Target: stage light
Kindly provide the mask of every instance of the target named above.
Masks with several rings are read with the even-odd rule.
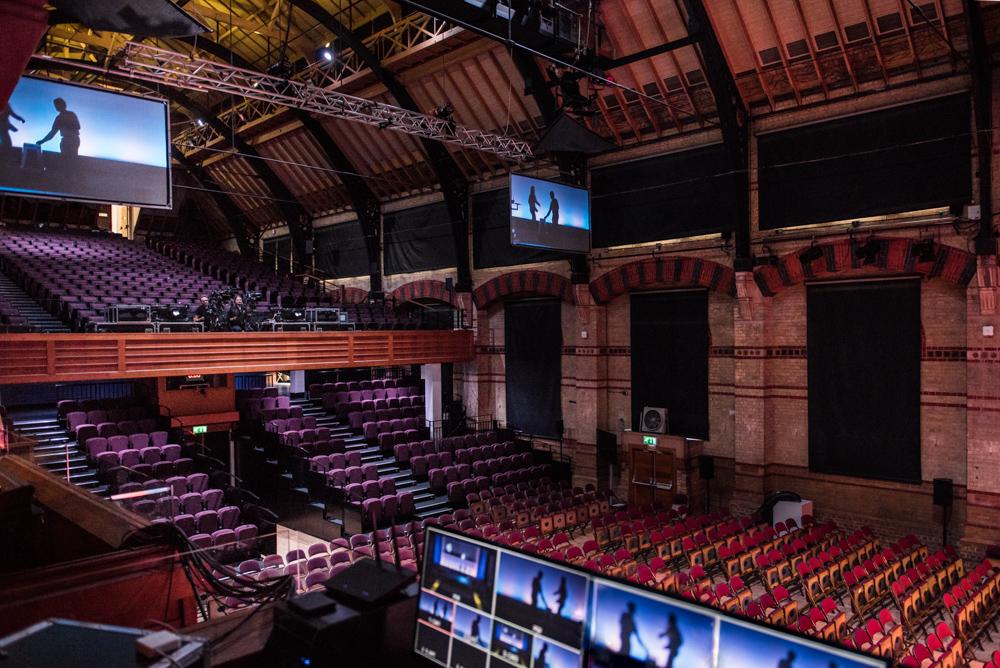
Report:
[[[204,127],[205,123],[203,119],[199,118],[195,120],[198,127]]]
[[[334,60],[334,53],[329,43],[317,48],[314,53],[314,61],[318,63],[332,63]]]
[[[914,245],[913,250],[915,253],[919,262],[924,263],[934,262],[936,259],[936,249],[933,239],[928,238],[920,241]]]
[[[812,245],[800,253],[798,257],[799,257],[800,262],[804,265],[808,264],[825,256],[822,248],[814,243]]]

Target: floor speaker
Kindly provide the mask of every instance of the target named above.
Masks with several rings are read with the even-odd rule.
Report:
[[[953,500],[953,483],[952,479],[940,478],[933,479],[933,500],[935,505],[943,507],[948,507],[952,506]]]
[[[710,480],[714,478],[715,469],[714,462],[714,457],[710,455],[700,455],[698,459],[699,470],[699,474],[702,480]]]

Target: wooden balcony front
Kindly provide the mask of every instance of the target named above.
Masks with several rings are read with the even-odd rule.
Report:
[[[354,332],[200,333],[14,334],[0,335],[0,384],[44,382],[58,382],[170,376],[200,373],[238,373],[283,370],[324,369],[470,361],[474,357],[473,332],[458,330],[379,330]]]

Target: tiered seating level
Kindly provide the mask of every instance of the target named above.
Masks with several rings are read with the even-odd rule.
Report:
[[[35,298],[49,306],[50,311],[81,332],[105,322],[105,310],[116,304],[195,304],[201,294],[208,294],[224,288],[224,284],[174,262],[120,236],[102,233],[26,231],[8,227],[0,240],[0,259],[4,272]]]

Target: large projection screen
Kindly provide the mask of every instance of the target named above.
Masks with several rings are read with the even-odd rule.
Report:
[[[26,196],[160,208],[171,208],[169,109],[165,101],[112,92],[54,80],[24,76],[19,80],[6,109],[0,110],[0,190]]]
[[[586,253],[590,251],[591,243],[590,200],[588,190],[553,181],[535,178],[511,173],[510,178],[510,190],[511,204],[510,227],[511,245],[516,246],[560,250],[573,253]]]

